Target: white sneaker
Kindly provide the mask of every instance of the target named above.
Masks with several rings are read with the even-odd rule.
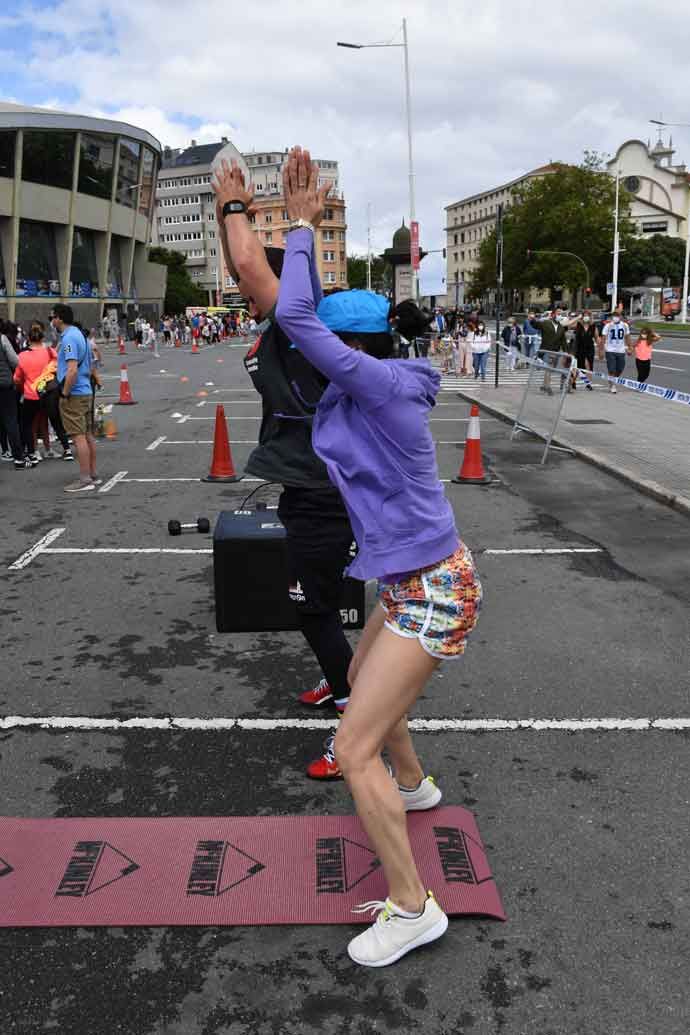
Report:
[[[442,798],[442,792],[436,785],[433,776],[425,776],[415,789],[409,789],[398,786],[399,791],[406,811],[419,811],[434,808],[439,804]]]
[[[448,918],[429,891],[423,911],[419,916],[410,918],[401,916],[390,899],[366,903],[352,912],[379,912],[376,921],[365,931],[350,941],[347,952],[351,959],[362,966],[379,967],[390,965],[412,950],[440,938],[448,928]]]
[[[611,392],[611,394],[617,394],[617,390],[615,386],[616,385],[612,385],[610,390]]]

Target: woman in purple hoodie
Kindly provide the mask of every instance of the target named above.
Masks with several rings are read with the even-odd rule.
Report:
[[[447,929],[447,917],[420,881],[408,838],[405,811],[435,807],[442,796],[430,777],[425,777],[409,736],[407,716],[441,659],[461,656],[481,605],[481,588],[469,550],[459,539],[451,509],[440,484],[429,420],[441,379],[426,360],[401,362],[391,359],[393,348],[387,298],[364,291],[346,291],[322,298],[314,250],[314,228],[322,218],[326,192],[318,189],[318,169],[307,152],[295,147],[283,172],[286,202],[291,222],[276,315],[285,334],[331,382],[319,403],[312,436],[313,445],[345,501],[359,550],[348,572],[358,579],[378,578],[380,605],[367,622],[348,674],[352,694],[335,739],[336,758],[351,791],[361,821],[383,867],[389,890],[388,900],[363,907],[379,914],[374,924],[350,942],[347,952],[356,963],[376,967],[389,965],[411,950],[439,938]],[[393,764],[392,776],[381,758],[384,746]]]

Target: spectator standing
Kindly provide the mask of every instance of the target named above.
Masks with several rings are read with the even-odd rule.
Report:
[[[579,318],[574,321],[575,351],[577,365],[580,370],[594,371],[595,347],[598,343],[598,335],[596,325],[591,316],[591,312],[586,310]],[[586,388],[593,391],[591,382],[586,380]]]
[[[637,380],[642,383],[646,382],[650,373],[653,347],[657,342],[661,340],[661,336],[657,334],[649,327],[642,327],[634,347],[634,352],[637,369]]]
[[[536,352],[541,343],[541,336],[539,328],[536,325],[534,312],[530,311],[527,316],[523,324],[523,334],[522,351],[526,359],[531,358]]]
[[[54,306],[52,323],[60,335],[57,356],[57,377],[60,387],[60,414],[65,431],[72,439],[78,456],[80,471],[79,480],[66,486],[65,491],[73,493],[93,491],[100,480],[96,473],[96,445],[93,433],[93,406],[92,377],[93,359],[88,343],[79,329],[74,326],[74,317],[71,307],[58,303]]]
[[[542,338],[541,345],[541,351],[554,353],[567,351],[567,344],[566,329],[561,308],[557,306],[552,308],[549,318],[545,320],[534,319],[530,321],[537,329]],[[551,370],[546,370],[544,374],[544,382],[540,390],[550,395],[554,395],[551,386]],[[547,360],[550,366],[558,365],[558,357],[554,356]]]
[[[486,328],[483,320],[479,320],[476,327],[476,331],[472,332],[468,337],[470,344],[475,381],[481,376],[482,382],[486,381],[486,367],[488,355],[492,344],[490,332]]]
[[[18,366],[19,359],[8,337],[4,332],[5,323],[3,320],[0,336],[0,436],[2,440],[2,461],[14,461],[14,467],[18,470],[33,466],[25,461],[18,420],[17,399],[14,383],[14,374]]]
[[[505,357],[506,363],[506,368],[510,371],[514,371],[517,364],[518,352],[520,351],[519,332],[515,319],[512,315],[506,323],[501,333],[502,340],[507,352]]]
[[[459,316],[457,327],[457,350],[455,354],[456,360],[456,373],[460,376],[469,376],[472,359],[471,345],[469,340],[470,328],[466,323],[463,316]]]
[[[55,350],[51,347],[46,347],[43,341],[43,327],[39,322],[35,322],[31,325],[27,348],[20,353],[17,366],[13,374],[14,383],[22,394],[20,427],[22,442],[28,463],[32,466],[38,464],[40,458],[37,452],[34,424],[37,418],[39,426],[45,414],[45,405],[37,390],[37,383],[51,363],[55,363],[57,358]],[[46,442],[47,430],[43,430],[42,435],[47,451],[50,445]]]
[[[622,320],[619,312],[615,311],[610,321],[604,325],[601,339],[605,353],[606,364],[609,378],[620,378],[624,372],[626,361],[626,352],[631,353],[630,329],[627,323]],[[609,381],[609,391],[612,395],[617,393],[615,382]]]

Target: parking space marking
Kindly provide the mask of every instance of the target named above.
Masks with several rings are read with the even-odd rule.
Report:
[[[105,493],[110,491],[119,481],[123,480],[128,472],[126,470],[119,471],[114,475],[99,488],[99,493]]]
[[[167,554],[209,555],[213,552],[211,548],[130,547],[53,547],[49,545],[66,530],[60,528],[52,530],[29,550],[9,566],[9,570],[19,570],[28,566],[39,555],[95,554],[100,555],[148,555],[153,556]],[[553,556],[573,554],[596,554],[605,552],[602,548],[561,547],[557,548],[518,548],[500,549],[484,548],[473,551],[477,555],[494,555]],[[261,482],[261,479],[247,479],[247,481]]]
[[[166,436],[161,436],[156,439],[149,445],[146,448],[147,451],[152,451],[156,449],[161,444],[166,441]]]
[[[210,417],[204,417],[200,416],[198,417],[187,415],[182,419],[178,420],[179,424],[185,423],[189,421],[215,421],[216,419],[215,415]],[[261,421],[263,417],[257,416],[233,416],[227,418],[233,422],[242,421]]]
[[[125,478],[121,479],[123,483],[154,483],[177,482],[201,482],[202,478],[198,477],[154,477],[132,478]],[[269,484],[262,478],[242,477],[241,480],[244,483],[260,483]]]
[[[602,553],[605,551],[600,548],[587,548],[573,547],[571,548],[519,548],[497,549],[486,549],[480,552],[491,555],[542,555],[565,554],[585,554]]]
[[[20,570],[26,567],[55,540],[67,530],[63,527],[58,527],[52,529],[44,536],[32,547],[18,558],[15,562],[10,565],[8,570]]]
[[[254,732],[267,732],[287,730],[332,730],[332,719],[315,719],[219,717],[215,718],[139,716],[127,719],[80,716],[10,716],[0,717],[0,729],[42,728],[51,730],[124,731],[135,729],[170,731],[222,731],[238,729]],[[409,727],[413,732],[427,733],[518,732],[522,731],[575,733],[580,732],[677,732],[690,730],[690,718],[681,716],[662,718],[643,717],[639,718],[614,717],[596,718],[542,718],[509,719],[495,718],[464,719],[450,718],[409,720]]]

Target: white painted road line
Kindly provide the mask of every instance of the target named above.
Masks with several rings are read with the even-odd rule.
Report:
[[[211,548],[128,547],[52,547],[48,545],[66,529],[54,529],[38,543],[9,566],[9,570],[18,570],[27,566],[39,555],[97,554],[102,555],[147,555],[152,556],[167,554],[209,555],[213,552]],[[574,548],[563,548],[481,549],[473,551],[477,555],[547,555],[592,554],[605,552],[599,548]],[[250,479],[255,482],[261,479]]]
[[[109,492],[118,482],[123,480],[128,472],[125,470],[118,472],[102,485],[99,489],[99,493]]]
[[[653,351],[654,355],[658,354],[673,355],[677,356],[690,357],[690,352],[686,352],[673,349],[661,349],[654,347]]]
[[[202,478],[198,477],[154,477],[132,478],[122,478],[123,483],[150,483],[181,482],[201,482]],[[263,483],[267,484],[263,478],[241,477],[242,483]]]
[[[508,549],[487,549],[478,552],[485,554],[494,555],[540,555],[569,554],[583,554],[604,553],[603,549],[599,548],[510,548]]]
[[[59,730],[122,731],[137,729],[171,731],[183,730],[212,732],[239,729],[255,732],[266,732],[295,729],[304,730],[329,730],[333,725],[332,719],[268,719],[235,717],[217,718],[169,717],[138,716],[128,719],[75,716],[10,716],[0,717],[0,730],[35,728]],[[687,731],[690,727],[690,717],[649,718],[547,718],[503,719],[497,718],[463,719],[450,718],[432,719],[412,719],[409,724],[411,731],[433,733],[513,732],[520,731],[549,732],[616,732]]]
[[[148,446],[146,448],[147,451],[152,451],[156,449],[161,444],[166,441],[166,436],[161,436],[156,439]]]
[[[687,372],[685,368],[677,368],[668,366],[664,366],[660,364],[654,364],[654,369],[659,369],[676,372]]]
[[[189,415],[181,415],[177,420],[178,425],[179,424],[183,424],[189,420],[190,419]]]
[[[20,570],[26,567],[55,540],[67,530],[63,527],[60,527],[52,529],[44,536],[32,547],[18,558],[15,562],[10,565],[8,570]]]
[[[166,445],[174,445],[185,444],[198,445],[205,444],[203,445],[213,444],[213,440],[172,440],[164,438]],[[234,440],[230,439],[229,444],[246,444],[257,445],[257,439],[247,440]]]
[[[205,417],[201,416],[197,417],[188,415],[178,421],[179,424],[185,423],[189,421],[203,421],[212,422],[216,420],[216,416]],[[244,421],[262,421],[262,416],[240,416],[234,415],[230,417],[226,416],[227,419],[233,422]]]
[[[114,547],[94,547],[90,548],[66,547],[64,548],[56,548],[42,549],[40,553],[63,554],[87,554],[146,555],[171,554],[212,554],[212,548],[167,548],[151,547],[147,548],[127,547],[118,548]]]

